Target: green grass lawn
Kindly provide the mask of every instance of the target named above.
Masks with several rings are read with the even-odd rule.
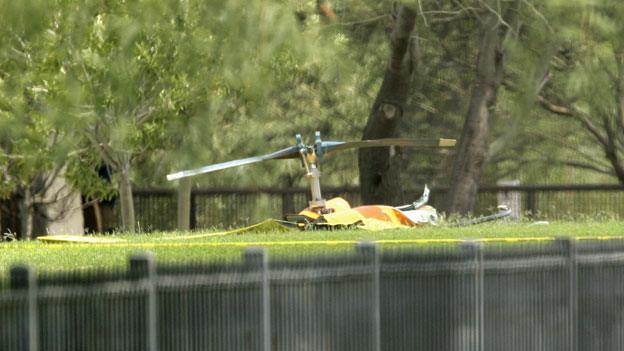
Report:
[[[530,241],[565,236],[572,236],[580,239],[595,237],[624,237],[624,221],[557,222],[544,225],[525,223],[497,223],[455,228],[444,226],[419,228],[407,230],[366,231],[362,230],[316,231],[312,232],[290,231],[283,232],[275,231],[195,238],[188,238],[189,235],[207,234],[211,232],[180,232],[158,233],[112,236],[126,240],[122,243],[108,244],[48,244],[36,241],[27,241],[7,243],[0,243],[0,277],[5,276],[11,265],[18,263],[28,263],[40,271],[126,267],[128,256],[134,253],[148,250],[154,252],[159,262],[174,262],[220,260],[239,260],[245,247],[252,246],[266,246],[271,255],[306,255],[323,253],[352,251],[356,241],[379,241],[382,249],[401,247],[422,247],[426,245],[457,245],[459,240],[482,239],[503,241],[509,239]]]

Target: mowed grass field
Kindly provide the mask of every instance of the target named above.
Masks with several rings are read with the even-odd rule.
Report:
[[[6,276],[11,266],[20,263],[32,265],[39,271],[110,269],[126,267],[130,254],[146,251],[154,252],[158,262],[223,261],[240,261],[245,247],[262,246],[267,248],[271,256],[296,256],[335,253],[352,252],[356,243],[360,241],[377,241],[383,250],[401,247],[421,248],[430,245],[457,245],[466,240],[483,240],[486,244],[496,242],[511,244],[522,242],[541,242],[558,237],[575,237],[581,240],[594,238],[607,239],[624,238],[624,221],[585,221],[581,222],[555,222],[544,224],[526,222],[516,223],[497,223],[483,224],[467,227],[432,226],[405,230],[366,231],[362,230],[312,231],[275,231],[222,235],[216,232],[162,232],[143,234],[103,236],[103,238],[119,238],[125,242],[92,244],[78,243],[45,243],[38,241],[27,241],[0,243],[0,278]]]

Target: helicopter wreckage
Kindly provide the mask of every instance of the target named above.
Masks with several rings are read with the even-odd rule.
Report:
[[[271,220],[283,226],[298,228],[304,230],[324,229],[357,228],[372,230],[415,227],[437,223],[439,219],[438,211],[428,204],[430,191],[426,185],[422,196],[412,203],[401,206],[371,205],[352,207],[345,199],[338,197],[327,200],[322,197],[320,181],[320,164],[326,155],[339,151],[350,149],[395,146],[417,148],[453,148],[457,141],[453,139],[419,139],[393,138],[347,142],[339,141],[321,141],[320,132],[316,131],[314,144],[308,145],[303,143],[301,135],[297,133],[295,145],[269,154],[230,161],[178,172],[167,175],[167,179],[171,181],[239,166],[275,159],[300,159],[310,187],[311,199],[306,208],[296,214],[286,214],[283,220]],[[508,216],[511,212],[504,206],[499,206],[497,213],[475,219],[465,224],[474,224],[494,220]]]

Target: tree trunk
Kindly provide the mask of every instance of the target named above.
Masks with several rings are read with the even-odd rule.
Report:
[[[391,37],[391,50],[390,61],[385,73],[382,85],[374,103],[363,134],[363,140],[391,137],[395,136],[396,131],[404,112],[415,68],[415,39],[413,39],[415,28],[416,12],[410,8],[402,5],[398,10],[396,21]],[[399,158],[394,148],[374,148],[359,150],[359,166],[361,194],[363,203],[395,204],[402,203],[402,191],[399,176]]]
[[[502,35],[501,24],[497,15],[489,12],[481,27],[479,51],[477,62],[477,78],[472,90],[470,102],[453,167],[450,189],[449,190],[447,208],[447,213],[467,214],[472,212],[474,208],[478,187],[484,166],[488,146],[489,122],[492,110],[495,106],[497,91],[502,81],[503,69]]]
[[[99,200],[94,200],[93,204],[93,208],[96,225],[96,232],[99,233],[103,233],[103,225],[102,210],[100,205]]]
[[[0,202],[0,210],[3,214],[1,220],[2,226],[0,234],[11,233],[17,237],[15,238],[25,238],[22,236],[21,221],[22,220],[20,211],[22,206],[21,196],[19,190],[15,190],[6,200]]]
[[[624,149],[624,48],[620,47],[614,48],[614,58],[616,65],[616,70],[614,79],[615,93],[615,100],[616,110],[615,121],[611,130],[607,127],[607,135],[612,139],[610,143],[613,151],[611,157],[608,152],[607,157],[611,162],[618,181],[622,184],[624,184],[624,162],[621,156]],[[604,123],[608,126],[607,122]]]
[[[119,186],[120,208],[122,220],[122,231],[133,233],[135,230],[135,218],[133,198],[131,181],[130,180],[130,168],[127,164],[122,166],[120,174],[121,177]]]
[[[31,193],[29,187],[24,187],[20,192],[22,195],[19,204],[20,230],[20,238],[29,240],[33,238],[33,204]]]

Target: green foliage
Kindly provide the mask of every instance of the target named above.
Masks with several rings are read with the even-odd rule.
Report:
[[[348,49],[338,33],[323,33],[321,24],[307,24],[302,28],[295,18],[293,7],[283,3],[256,1],[140,1],[131,3],[83,2],[78,4],[60,1],[48,4],[46,11],[51,15],[34,30],[24,34],[16,25],[14,43],[8,43],[6,53],[20,45],[29,51],[3,61],[2,106],[11,106],[11,110],[3,108],[2,113],[11,115],[3,119],[4,133],[14,138],[3,137],[13,156],[3,158],[3,166],[16,157],[14,150],[19,147],[30,157],[46,147],[45,142],[53,129],[69,142],[60,148],[65,159],[51,158],[47,153],[40,153],[41,158],[67,165],[67,174],[87,195],[95,197],[109,196],[111,189],[97,179],[95,170],[105,162],[118,171],[129,165],[138,172],[135,181],[140,184],[163,184],[165,174],[177,168],[268,151],[291,143],[296,131],[310,135],[317,127],[331,134],[330,112],[338,100],[337,91],[343,91],[345,105],[357,102],[344,61],[336,59]],[[26,129],[27,121],[33,118],[17,109],[33,106],[20,91],[27,86],[33,86],[28,92],[37,94],[43,126]],[[16,18],[23,18],[31,8],[40,9],[44,5],[33,2],[22,7],[13,5],[10,9]],[[41,160],[37,159],[27,169],[34,173],[41,172]],[[344,116],[354,110],[349,106],[339,105]],[[12,178],[28,179],[21,171]],[[5,181],[7,192],[14,186]],[[289,128],[284,128],[284,121],[290,121]],[[354,126],[348,120],[342,126]],[[15,143],[18,139],[29,145]]]
[[[624,29],[618,20],[622,14],[622,6],[616,1],[589,2],[585,1],[550,1],[540,5],[538,9],[548,20],[534,22],[522,35],[531,50],[517,49],[513,54],[517,59],[515,76],[522,85],[499,105],[512,107],[513,119],[517,121],[525,121],[526,127],[522,129],[522,142],[527,138],[533,148],[515,148],[507,158],[520,156],[536,170],[551,182],[611,182],[615,180],[613,168],[605,158],[604,146],[599,143],[581,120],[586,119],[606,135],[606,122],[615,124],[617,105],[622,93],[617,91],[618,72],[617,67],[618,52],[623,49],[621,35]],[[538,94],[550,102],[571,112],[569,116],[555,115],[537,104],[529,102],[535,101]],[[526,180],[535,182],[537,177],[528,176]]]
[[[8,197],[15,188],[29,187],[36,177],[59,168],[65,155],[76,147],[71,129],[63,129],[65,112],[60,103],[64,97],[64,91],[56,82],[59,68],[56,54],[51,44],[52,36],[45,28],[53,23],[47,15],[45,2],[25,1],[17,4],[2,1],[3,14],[12,25],[3,28],[1,34],[5,39],[0,44],[0,197]]]
[[[279,13],[288,19],[288,27],[282,32],[272,31],[273,35],[279,34],[284,43],[270,45],[272,51],[243,47],[241,51],[249,51],[250,55],[241,55],[244,61],[231,65],[232,61],[227,59],[219,73],[224,75],[223,84],[211,93],[221,99],[219,105],[211,104],[207,113],[196,117],[185,131],[177,153],[168,153],[175,158],[172,169],[188,167],[266,153],[294,144],[294,135],[299,132],[310,142],[315,130],[320,130],[325,139],[358,139],[363,123],[354,121],[364,121],[368,113],[370,97],[362,95],[358,88],[359,81],[368,78],[365,68],[353,72],[357,66],[350,59],[352,49],[343,33],[329,29],[310,15],[304,24],[297,24],[293,15],[295,9],[283,5]],[[208,185],[272,185],[287,177],[289,183],[296,182],[300,173],[298,161],[254,165],[251,171],[246,168],[229,170],[221,174],[203,176],[193,180]],[[337,160],[328,159],[327,168],[338,172],[342,169],[351,169],[348,182],[352,181],[355,165],[353,158],[347,166],[339,164]],[[312,12],[314,7],[299,6],[298,10]],[[245,62],[245,57],[254,57],[253,61]],[[235,70],[236,75],[229,75],[230,69]],[[227,42],[241,42],[229,38]],[[257,92],[246,87],[256,87]],[[344,178],[337,182],[345,183]]]
[[[91,0],[82,1],[0,0],[2,20],[0,52],[0,197],[31,183],[39,174],[61,168],[87,197],[102,198],[114,195],[116,187],[99,179],[96,171],[104,163],[118,171],[127,165],[137,186],[166,185],[164,174],[185,168],[271,152],[293,144],[296,132],[309,141],[318,129],[326,140],[359,140],[386,66],[395,4],[383,2],[344,0],[329,1],[338,19],[332,20],[320,15],[315,0],[295,1],[145,0],[126,2]],[[570,173],[561,160],[603,153],[578,125],[549,116],[535,102],[542,79],[549,70],[554,73],[546,92],[555,92],[590,117],[614,110],[614,88],[609,77],[616,69],[615,55],[624,45],[621,22],[622,8],[617,1],[521,1],[519,30],[505,40],[507,67],[504,89],[500,89],[494,118],[488,167],[483,183],[493,183],[502,178],[520,178],[524,183],[606,179],[584,170]],[[464,0],[451,2],[415,1],[405,2],[418,11],[417,28],[419,62],[412,96],[399,134],[408,137],[459,137],[474,80],[480,16],[492,10],[484,1]],[[276,161],[194,178],[200,185],[302,185],[298,161]],[[401,181],[415,188],[423,183],[445,186],[452,158],[448,154],[402,150],[406,170]],[[357,184],[357,169],[355,152],[328,157],[323,164],[324,184]]]

